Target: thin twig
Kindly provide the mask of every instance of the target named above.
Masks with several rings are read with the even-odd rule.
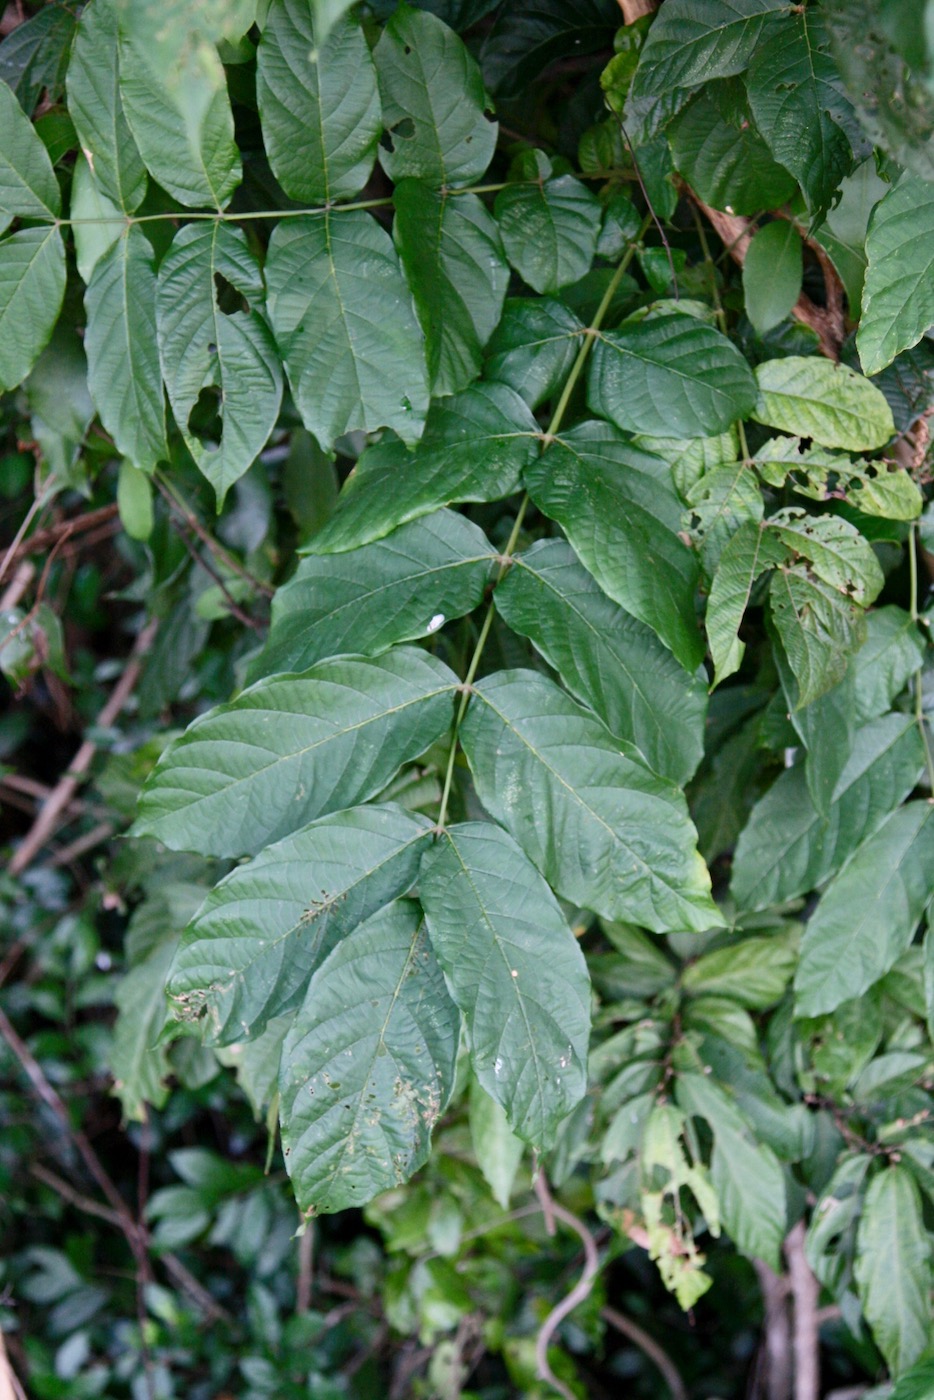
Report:
[[[16,607],[29,587],[35,574],[35,568],[30,562],[24,561],[20,565],[0,599],[0,612],[6,612]]]
[[[311,1304],[313,1280],[314,1242],[314,1228],[313,1221],[307,1219],[302,1233],[299,1238],[298,1249],[299,1265],[296,1289],[296,1314],[300,1315],[308,1312]]]
[[[14,551],[13,559],[45,552],[54,545],[63,533],[73,540],[75,536],[92,530],[101,525],[117,525],[118,509],[117,504],[111,504],[75,517],[68,518],[34,533],[21,541]]]
[[[87,737],[80,746],[65,775],[61,778],[10,861],[9,873],[15,877],[27,867],[53,834],[63,813],[76,794],[80,781],[88,770],[97,752],[97,744]],[[114,724],[135,686],[142,668],[143,658],[150,648],[159,623],[152,619],[138,634],[129,659],[120,678],[98,716],[94,727],[105,730]]]
[[[54,852],[47,863],[52,869],[68,865],[113,836],[115,829],[112,823],[104,821],[97,824],[90,830]]]
[[[617,1330],[631,1341],[653,1362],[668,1386],[673,1400],[688,1400],[688,1392],[677,1368],[671,1359],[659,1344],[632,1319],[609,1306],[604,1306],[601,1310],[601,1316]]]
[[[275,591],[271,586],[258,579],[228,552],[205,528],[174,486],[157,471],[153,477],[157,487],[171,508],[180,515],[214,556],[259,592],[271,598]]]
[[[548,1347],[552,1337],[564,1318],[589,1296],[600,1267],[596,1243],[591,1233],[579,1218],[551,1197],[544,1171],[539,1170],[535,1183],[535,1190],[543,1209],[543,1215],[548,1213],[578,1235],[583,1245],[585,1257],[584,1267],[578,1281],[565,1297],[552,1309],[539,1331],[536,1341],[535,1351],[538,1377],[548,1383],[566,1400],[575,1400],[574,1392],[555,1376],[548,1361]]]
[[[0,1330],[0,1400],[28,1400],[27,1396],[11,1366],[6,1348],[2,1330]]]

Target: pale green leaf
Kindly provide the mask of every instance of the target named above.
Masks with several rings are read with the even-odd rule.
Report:
[[[474,1155],[495,1199],[503,1210],[508,1210],[513,1186],[523,1155],[523,1143],[511,1132],[503,1108],[483,1090],[475,1077],[471,1082],[469,1105],[470,1132]]]
[[[626,322],[616,331],[602,333],[594,347],[588,374],[588,405],[627,432],[689,438],[718,434],[749,413],[756,401],[756,388],[752,372],[737,348],[716,329],[691,316],[674,312]]]
[[[681,985],[693,994],[708,994],[729,998],[749,1009],[766,1009],[779,1001],[795,970],[797,959],[798,931],[793,928],[770,936],[744,938],[704,954],[689,964],[682,974]]]
[[[806,770],[808,789],[815,806],[822,816],[827,816],[835,788],[850,756],[855,728],[860,721],[856,714],[852,665],[848,664],[844,678],[814,701],[801,706],[799,686],[782,647],[776,646],[773,652],[788,710],[788,717],[807,751]]]
[[[926,648],[917,625],[906,611],[892,604],[872,611],[867,618],[867,638],[850,665],[853,673],[855,714],[857,722],[865,722],[886,712],[914,672],[920,669],[924,663]]]
[[[263,448],[275,424],[282,393],[281,366],[273,339],[262,313],[264,289],[262,275],[243,231],[220,220],[189,224],[179,230],[161,264],[158,279],[157,308],[159,355],[170,403],[187,446],[199,468],[216,489],[219,510],[230,486],[243,475]],[[198,433],[193,413],[202,395],[216,394],[216,422]],[[240,310],[222,303],[220,287],[239,298]]]
[[[280,1073],[280,1113],[285,1160],[300,1209],[317,1215],[362,1205],[381,1191],[404,1182],[428,1158],[431,1130],[452,1093],[460,1020],[427,937],[420,909],[413,901],[398,901],[356,929],[334,949],[312,978],[308,993],[283,1046]]]
[[[348,551],[387,535],[397,527],[451,503],[498,500],[517,491],[523,469],[537,452],[538,424],[521,397],[506,385],[479,383],[458,394],[435,402],[428,416],[423,437],[411,453],[400,443],[389,439],[370,448],[360,457],[355,471],[340,496],[334,517],[307,548],[320,553]]]
[[[0,391],[15,388],[30,371],[50,338],[61,307],[66,281],[65,248],[58,228],[48,226],[21,229],[0,242]],[[13,98],[17,112],[23,113]]]
[[[697,545],[705,574],[711,578],[715,573],[724,549],[744,522],[750,522],[756,525],[763,519],[764,503],[755,474],[743,460],[707,471],[685,494],[689,509],[685,513],[686,524]]]
[[[495,551],[480,529],[461,516],[446,510],[408,523],[387,536],[353,551],[330,555],[312,555],[301,560],[294,575],[274,596],[269,641],[250,671],[253,678],[279,671],[301,671],[324,658],[348,651],[373,655],[400,641],[407,641],[433,634],[449,620],[463,615],[479,605],[490,578]]]
[[[331,26],[324,42],[319,41],[320,22],[307,0],[273,0],[257,53],[257,100],[269,162],[284,191],[295,200],[311,204],[325,204],[357,194],[367,183],[375,161],[381,121],[375,69],[367,42],[359,25],[344,16]]]
[[[905,174],[874,208],[866,240],[868,264],[863,297],[863,313],[856,339],[860,358],[866,374],[877,374],[902,351],[915,345],[934,322],[934,184],[911,174]]]
[[[146,170],[124,113],[119,83],[118,18],[113,0],[95,0],[81,11],[67,77],[68,110],[77,131],[81,146],[102,195],[125,213],[132,213],[144,198],[147,185]],[[73,199],[72,215],[79,218]]]
[[[880,1171],[869,1183],[858,1228],[855,1273],[860,1300],[873,1337],[892,1371],[898,1373],[916,1361],[932,1340],[931,1290],[932,1278],[931,1242],[924,1224],[920,1192],[907,1166],[891,1165]]]
[[[613,426],[590,420],[565,433],[526,469],[526,486],[532,498],[541,511],[561,524],[577,555],[607,595],[658,634],[685,668],[693,673],[702,658],[703,647],[696,621],[694,599],[698,573],[696,557],[679,536],[681,509],[664,463],[632,445]]]
[[[451,188],[475,183],[485,172],[495,149],[498,127],[485,117],[486,97],[478,66],[458,35],[434,15],[405,5],[398,8],[385,27],[374,52],[388,144],[379,151],[380,164],[393,182],[409,177],[425,180],[436,188]]]
[[[405,442],[413,442],[421,435],[428,399],[423,339],[390,237],[368,213],[357,210],[282,221],[271,237],[266,267],[269,315],[302,420],[327,451],[337,437],[355,429],[393,428]]]
[[[638,749],[648,767],[680,784],[690,779],[702,756],[707,682],[702,670],[690,676],[648,627],[619,608],[605,595],[565,542],[544,539],[513,559],[513,566],[495,591],[496,607],[508,625],[530,639],[576,697],[591,706],[615,736]]]
[[[906,797],[917,781],[923,759],[918,727],[911,716],[889,714],[862,727],[854,736],[853,751],[836,787],[827,820],[821,818],[808,793],[803,764],[783,772],[756,806],[738,841],[733,864],[732,893],[741,909],[762,909],[807,893],[827,881]]]
[[[157,1043],[168,1016],[169,1008],[165,992],[165,979],[176,948],[177,939],[171,936],[158,945],[148,958],[127,972],[118,984],[114,999],[118,1012],[109,1059],[114,1081],[114,1094],[120,1099],[125,1119],[137,1122],[146,1122],[147,1105],[160,1109],[165,1103],[169,1092],[167,1081],[170,1071],[166,1045]]]
[[[858,649],[865,637],[865,616],[838,587],[827,583],[803,563],[780,568],[773,575],[769,595],[770,612],[798,685],[798,704],[804,706],[814,702],[843,680],[851,657]]]
[[[477,684],[460,733],[482,803],[504,824],[560,895],[609,918],[629,919],[657,932],[673,929],[704,930],[722,923],[711,897],[709,874],[695,848],[695,836],[681,792],[624,752],[601,723],[585,711],[546,678],[529,671],[501,671]]]
[[[501,190],[496,197],[495,212],[509,261],[526,283],[539,293],[555,292],[563,286],[579,281],[589,270],[595,253],[602,212],[599,202],[589,189],[570,174],[536,183],[512,183]]]
[[[153,492],[151,483],[147,475],[126,458],[120,465],[117,490],[117,500],[121,525],[130,538],[142,541],[149,539],[153,529]]]
[[[576,315],[559,301],[543,298],[508,298],[498,325],[487,347],[486,377],[510,385],[533,410],[560,390],[578,352],[583,325]]]
[[[128,24],[119,37],[119,84],[124,113],[140,154],[148,170],[165,189],[186,206],[223,208],[241,181],[242,172],[224,71],[219,57],[210,43],[181,48],[171,69],[163,71],[157,56],[135,23]]]
[[[156,278],[152,248],[139,226],[130,226],[116,244],[97,262],[85,295],[87,322],[85,342],[89,365],[89,386],[101,420],[119,451],[139,468],[151,468],[166,455],[164,398],[156,332]]]
[[[767,440],[755,453],[756,466],[764,480],[775,486],[783,485],[786,480],[796,493],[812,500],[843,499],[865,514],[888,519],[913,521],[922,512],[923,500],[920,490],[907,470],[897,468],[885,461],[854,461],[844,453],[819,447],[806,447],[800,438],[778,437]]]
[[[477,195],[432,190],[422,181],[406,179],[395,186],[393,235],[425,336],[431,394],[452,394],[466,387],[480,372],[483,349],[499,320],[509,279],[498,228]]]
[[[3,141],[0,147],[0,234],[8,227],[14,218],[51,220],[61,212],[61,201],[58,183],[46,149],[10,88],[0,80],[0,128],[3,132]]]
[[[473,1069],[484,1090],[504,1109],[508,1123],[517,1136],[541,1150],[552,1145],[558,1125],[583,1097],[587,1086],[587,1054],[590,1025],[590,985],[582,952],[548,885],[509,835],[490,823],[470,823],[449,828],[424,859],[418,885],[431,940],[452,996],[464,1014]]]
[[[891,410],[880,391],[865,378],[846,366],[815,356],[792,356],[767,361],[757,367],[755,372],[759,395],[751,414],[758,421],[785,432],[809,438],[826,447],[838,447],[853,451],[872,450],[883,446],[895,432]]]
[[[216,886],[184,933],[168,979],[168,992],[179,1020],[197,1022],[205,1044],[226,1044],[259,1036],[270,1019],[295,1009],[303,998],[312,973],[345,935],[415,884],[420,858],[431,837],[430,823],[393,805],[360,807],[326,816],[266,848],[249,863],[237,867]]]
[[[739,638],[738,633],[756,579],[765,571],[781,563],[786,553],[780,542],[766,527],[765,521],[757,524],[750,521],[740,525],[722,553],[713,580],[707,605],[706,628],[715,671],[714,680],[715,685],[739,669],[746,646]]]
[[[928,802],[916,801],[896,810],[856,852],[829,885],[807,924],[795,980],[796,1014],[810,1017],[835,1010],[842,1003],[862,995],[891,969],[912,940],[934,883],[934,810]]]
[[[82,153],[76,161],[72,178],[70,213],[78,270],[85,284],[89,284],[95,265],[127,229],[127,221],[121,210],[102,192],[85,157]]]
[[[742,216],[755,214],[783,205],[795,192],[795,181],[786,169],[773,158],[768,146],[742,109],[725,121],[719,105],[708,92],[702,90],[666,128],[675,166],[701,198],[714,208]]]
[[[803,247],[800,236],[791,221],[777,219],[758,230],[749,245],[743,265],[743,285],[747,315],[755,330],[762,335],[777,325],[788,316],[801,291],[803,271]]]
[[[676,489],[684,498],[703,475],[720,467],[733,465],[741,456],[738,435],[734,427],[724,433],[708,437],[684,439],[640,434],[635,439],[637,445],[662,458],[668,463]]]
[[[399,648],[378,659],[342,658],[325,661],[301,675],[277,677],[252,685],[234,701],[200,716],[165,752],[142,793],[135,833],[155,835],[171,848],[234,855],[257,851],[314,819],[368,799],[380,791],[406,761],[417,756],[450,727],[457,678],[443,664],[419,649]]]
[[[829,516],[809,516],[802,508],[788,507],[775,513],[767,522],[768,529],[777,536],[793,555],[809,561],[815,574],[835,588],[851,597],[862,606],[870,605],[881,590],[884,580],[880,566],[870,544],[853,525],[841,517]]]
[[[293,1021],[292,1015],[284,1015],[269,1022],[264,1032],[251,1041],[240,1042],[215,1050],[216,1059],[223,1065],[235,1069],[237,1085],[247,1098],[257,1121],[261,1122],[278,1091],[278,1081],[283,1041]]]

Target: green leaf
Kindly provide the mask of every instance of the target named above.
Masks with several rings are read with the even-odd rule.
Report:
[[[484,348],[499,320],[509,279],[498,228],[478,197],[471,194],[452,195],[445,191],[435,191],[421,181],[403,179],[392,193],[395,210],[393,234],[425,337],[431,394],[440,395],[458,392],[478,376]]]
[[[13,30],[5,35],[0,52],[0,81],[12,89],[26,114],[31,116],[43,89],[47,90],[51,101],[56,101],[63,91],[77,20],[75,14],[62,3],[44,6],[30,17],[18,22]]]
[[[934,883],[934,810],[928,802],[916,801],[897,809],[855,853],[829,885],[807,924],[795,979],[796,1015],[813,1016],[832,1011],[844,1002],[862,995],[888,972],[911,943]]]
[[[119,451],[139,468],[151,468],[166,455],[164,398],[156,332],[156,278],[152,248],[139,226],[130,226],[116,244],[97,262],[85,295],[87,318],[85,345],[89,361],[88,382],[100,418]]]
[[[266,267],[269,315],[302,419],[325,450],[330,450],[336,438],[352,430],[391,427],[409,444],[420,436],[428,401],[423,341],[390,236],[364,211],[335,211],[318,216],[281,221],[271,237]]]
[[[706,627],[710,650],[715,669],[714,686],[740,668],[746,645],[739,639],[738,632],[749,601],[754,583],[763,572],[780,564],[786,558],[786,550],[764,522],[756,523],[749,521],[740,525],[722,553],[713,579],[707,606]]]
[[[549,887],[509,835],[492,824],[475,822],[449,828],[424,858],[419,883],[431,941],[453,997],[464,1014],[472,1065],[481,1087],[504,1109],[508,1123],[518,1137],[541,1150],[553,1145],[557,1127],[582,1098],[587,1089],[587,1053],[590,1025],[590,983],[582,953]]]
[[[612,47],[614,32],[619,28],[619,10],[613,0],[538,0],[534,6],[501,6],[492,28],[484,40],[481,52],[484,78],[491,92],[512,95],[524,88],[550,64],[571,54],[581,56]]]
[[[8,227],[14,218],[49,220],[57,216],[61,210],[59,186],[46,150],[10,88],[0,80],[0,127],[4,134],[0,155],[0,234]]]
[[[743,285],[747,316],[756,330],[761,336],[785,319],[797,300],[801,290],[803,271],[803,247],[800,236],[791,221],[777,219],[757,232],[749,245],[743,267]]]
[[[870,1182],[858,1226],[855,1272],[861,1305],[874,1338],[891,1370],[897,1374],[916,1361],[932,1340],[930,1297],[932,1285],[931,1244],[923,1219],[921,1196],[911,1173],[905,1166],[892,1165],[879,1172]]]
[[[224,71],[219,57],[211,44],[181,47],[170,69],[162,69],[158,56],[135,23],[119,32],[119,87],[125,117],[147,169],[164,188],[185,206],[223,208],[241,181],[242,172]]]
[[[539,293],[555,292],[561,287],[580,280],[589,270],[595,253],[602,212],[599,202],[587,188],[570,174],[536,183],[512,183],[501,190],[496,197],[495,210],[508,260],[526,283]]]
[[[745,522],[759,523],[763,517],[764,503],[755,474],[745,460],[709,470],[687,491],[686,498],[689,509],[685,514],[686,523],[699,549],[704,572],[709,578],[714,575],[725,547],[734,536],[739,526]]]
[[[460,733],[480,799],[495,818],[504,824],[560,895],[607,917],[634,921],[657,932],[673,929],[705,930],[722,922],[710,895],[709,875],[695,848],[695,836],[681,792],[624,753],[603,725],[575,703],[546,678],[529,671],[501,671],[477,684]]]
[[[841,104],[839,72],[828,52],[829,37],[820,11],[807,10],[790,16],[757,49],[746,79],[749,100],[757,127],[768,144],[774,157],[797,179],[813,212],[822,214],[832,202],[841,182],[852,168],[853,158],[849,137],[831,115]]]
[[[66,281],[65,249],[59,229],[49,226],[21,229],[0,242],[0,391],[15,388],[29,373],[50,338],[61,307]],[[17,111],[23,115],[13,98]]]
[[[401,525],[452,503],[497,500],[516,492],[523,469],[536,453],[538,428],[536,420],[520,397],[505,385],[480,383],[432,405],[421,441],[412,453],[390,439],[368,449],[360,458],[354,473],[342,492],[333,518],[308,547],[322,553],[347,551],[385,536]]]
[[[149,539],[153,529],[152,487],[148,477],[127,458],[120,465],[117,490],[120,524],[131,538],[142,541]]]
[[[682,975],[681,985],[693,994],[710,994],[729,998],[749,1009],[766,1009],[779,1001],[795,970],[797,955],[798,931],[794,929],[765,937],[744,938],[705,954],[687,966]]]
[[[900,1375],[889,1400],[928,1400],[934,1392],[934,1356],[927,1359],[922,1359],[919,1363]]]
[[[845,499],[856,509],[866,514],[886,519],[915,520],[921,512],[924,503],[919,488],[906,470],[895,469],[886,461],[853,461],[849,456],[818,447],[805,447],[800,438],[779,437],[770,439],[756,451],[755,462],[761,476],[771,485],[780,486],[787,480],[796,493],[814,500]]]
[[[475,1158],[497,1202],[503,1210],[508,1210],[513,1186],[523,1155],[523,1143],[510,1130],[504,1109],[482,1089],[477,1078],[471,1080],[469,1104],[469,1116],[471,1139]]]
[[[783,0],[666,0],[666,4],[655,18],[643,49],[631,90],[632,98],[653,101],[659,105],[656,119],[649,124],[644,133],[646,139],[658,127],[665,112],[660,100],[672,92],[740,73],[744,70],[763,36],[770,33],[779,12],[786,10]]]
[[[511,628],[530,639],[576,697],[592,707],[614,736],[636,748],[650,769],[681,784],[691,777],[702,757],[707,679],[701,670],[691,677],[646,626],[612,604],[563,540],[543,540],[513,559],[513,566],[494,592],[497,609]]]
[[[756,388],[752,373],[739,351],[717,330],[689,315],[667,313],[625,322],[616,332],[601,333],[594,348],[588,373],[588,405],[627,432],[689,438],[720,433],[754,408]]]
[[[656,632],[688,671],[693,672],[702,659],[703,646],[695,618],[696,558],[679,537],[681,510],[663,463],[631,444],[613,428],[599,421],[586,422],[565,433],[526,470],[526,488],[539,509],[562,525],[577,555],[607,595]]]
[[[360,25],[343,16],[330,28],[325,42],[319,42],[319,22],[308,0],[273,0],[257,52],[257,100],[268,159],[283,189],[292,199],[313,204],[325,204],[357,194],[368,182],[375,160],[381,122],[375,67]]]
[[[172,936],[159,944],[149,957],[126,973],[119,983],[114,997],[118,1012],[110,1054],[110,1069],[114,1078],[114,1092],[121,1102],[124,1117],[130,1121],[146,1122],[147,1105],[161,1109],[168,1097],[168,1078],[170,1071],[166,1045],[157,1043],[169,1013],[165,993],[165,980],[178,940]]]
[[[450,726],[457,679],[443,664],[419,649],[399,648],[376,660],[348,657],[325,661],[301,675],[277,677],[250,686],[234,701],[200,717],[166,750],[141,796],[135,833],[155,835],[171,848],[231,855],[255,852],[315,818],[364,801],[381,790],[403,764],[431,745]]]
[[[102,192],[84,155],[80,153],[75,164],[72,178],[70,213],[77,265],[83,281],[88,284],[98,261],[127,230],[127,221],[120,209]]]
[[[781,1246],[786,1230],[785,1182],[781,1166],[769,1147],[761,1142],[734,1105],[726,1090],[701,1074],[678,1074],[676,1085],[677,1102],[686,1113],[706,1119],[714,1136],[711,1175],[724,1225],[740,1251],[748,1257],[762,1259],[774,1269],[780,1268]]]
[[[874,208],[866,240],[868,264],[864,290],[862,319],[857,334],[857,348],[866,374],[877,374],[902,351],[915,345],[934,322],[934,185],[914,175],[905,174]]]
[[[853,451],[872,450],[882,447],[895,432],[891,410],[880,391],[866,379],[844,365],[839,365],[821,357],[792,356],[767,361],[757,367],[755,373],[759,394],[751,415],[757,420],[782,431],[809,438],[826,447],[837,447]]]
[[[853,668],[849,663],[842,681],[828,690],[818,699],[802,706],[797,682],[781,646],[776,646],[773,652],[788,710],[788,717],[807,751],[806,770],[808,789],[816,809],[825,817],[829,815],[829,806],[834,791],[851,753],[854,730],[858,720],[855,711]]]
[[[842,681],[851,657],[858,649],[865,637],[865,619],[838,587],[827,583],[803,563],[788,567],[780,567],[773,577],[769,594],[770,611],[797,682],[799,705],[810,705]]]
[[[378,1193],[403,1182],[428,1159],[431,1130],[452,1094],[460,1021],[427,938],[420,909],[413,901],[398,901],[362,925],[337,946],[313,976],[306,999],[284,1043],[280,1073],[280,1112],[285,1160],[300,1209],[320,1215],[364,1204]]]
[[[924,663],[926,648],[917,626],[908,613],[892,604],[872,611],[867,618],[867,638],[851,663],[854,688],[853,696],[856,722],[862,723],[886,712],[914,672],[920,669]]]
[[[268,643],[250,670],[253,679],[279,671],[300,671],[329,656],[351,651],[372,656],[397,642],[429,636],[451,619],[463,616],[479,604],[490,579],[495,551],[480,529],[460,515],[443,510],[403,526],[387,536],[355,550],[333,555],[312,555],[301,560],[291,580],[275,594]]]
[[[278,1082],[283,1041],[294,1019],[290,1014],[271,1020],[264,1032],[249,1042],[239,1042],[227,1047],[217,1049],[214,1053],[221,1064],[235,1070],[237,1084],[249,1102],[257,1122],[262,1121],[274,1099],[278,1102]]]
[[[393,805],[360,807],[324,817],[262,851],[251,862],[237,867],[216,886],[184,933],[168,979],[167,990],[180,1020],[199,1022],[204,1042],[213,1045],[255,1039],[271,1019],[295,1009],[304,997],[310,977],[335,946],[358,925],[413,886],[424,849],[431,839],[430,823]]]
[[[508,298],[498,325],[487,347],[486,377],[510,385],[533,410],[557,393],[565,381],[580,347],[583,324],[576,315],[560,302],[544,298]]]
[[[177,233],[159,268],[157,303],[159,354],[170,403],[185,442],[199,468],[215,488],[219,510],[230,486],[244,474],[264,446],[276,422],[282,393],[281,367],[275,345],[261,310],[264,290],[262,276],[243,231],[227,223],[213,220],[186,225]],[[195,412],[203,396],[216,395],[216,419],[199,432]],[[235,295],[238,310],[221,298]]]
[[[393,182],[409,177],[425,180],[436,188],[454,188],[478,181],[486,170],[495,149],[498,127],[484,116],[487,103],[479,68],[459,37],[434,15],[402,4],[387,23],[374,51],[388,144],[380,149],[379,161]]]
[[[809,892],[828,879],[906,797],[917,781],[923,759],[919,730],[912,717],[892,713],[860,728],[854,737],[853,752],[836,787],[827,820],[822,819],[809,798],[803,764],[783,772],[756,806],[738,841],[733,864],[731,892],[741,909],[762,909]]]
[[[112,0],[96,0],[81,11],[67,77],[68,109],[96,182],[104,196],[126,213],[132,213],[144,199],[147,185],[146,170],[124,113],[119,81],[117,12]]]
[[[768,146],[745,113],[737,113],[734,120],[726,121],[719,104],[709,92],[703,90],[666,128],[676,168],[706,203],[717,209],[728,210],[737,215],[752,215],[783,205],[795,193],[795,181],[786,169],[773,158]]]
[[[809,516],[802,508],[786,507],[771,516],[766,525],[783,542],[794,557],[808,560],[815,574],[826,583],[849,596],[862,606],[869,606],[881,590],[884,580],[880,566],[870,544],[853,525],[841,517],[827,516]]]

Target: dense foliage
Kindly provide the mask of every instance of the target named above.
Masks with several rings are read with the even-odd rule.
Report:
[[[8,10],[0,53],[0,482],[10,543],[2,557],[0,665],[10,688],[0,739],[9,869],[0,888],[4,1230],[0,1328],[36,1396],[540,1395],[660,1394],[812,1400],[836,1383],[903,1400],[934,1394],[934,931],[934,770],[929,582],[934,572],[929,426],[934,399],[934,0],[693,0],[576,2],[269,0],[96,0]]]

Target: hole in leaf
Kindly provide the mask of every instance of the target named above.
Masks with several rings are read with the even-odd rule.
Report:
[[[217,386],[211,385],[202,389],[189,414],[187,426],[189,433],[200,441],[206,450],[213,451],[219,448],[223,434],[223,424],[221,413],[223,398],[221,391]]]
[[[392,137],[401,140],[408,140],[414,138],[416,131],[415,123],[411,117],[404,117],[390,129],[388,134]]]
[[[222,273],[216,271],[214,275],[215,296],[218,309],[225,315],[232,315],[239,311],[249,312],[249,304],[245,297],[236,289]]]

